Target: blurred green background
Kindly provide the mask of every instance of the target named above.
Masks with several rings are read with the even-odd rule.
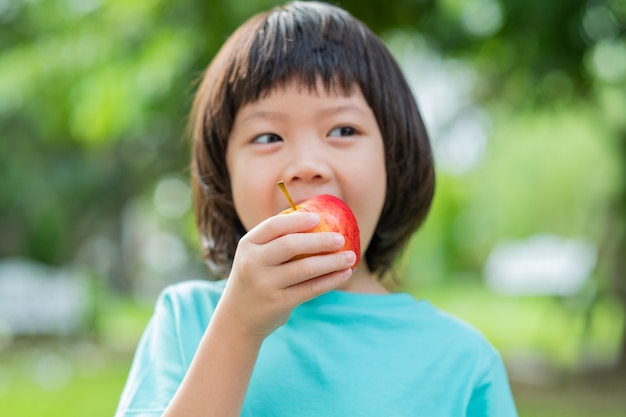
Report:
[[[438,186],[431,215],[398,262],[395,287],[427,299],[478,327],[503,352],[521,416],[626,416],[626,41],[626,0],[345,0],[334,2],[352,12],[382,36],[403,67],[419,101],[431,134],[437,162]],[[5,416],[112,416],[138,339],[149,317],[156,295],[167,283],[208,276],[199,256],[188,185],[188,147],[183,135],[196,81],[226,36],[250,15],[278,3],[267,0],[0,0],[0,415]]]

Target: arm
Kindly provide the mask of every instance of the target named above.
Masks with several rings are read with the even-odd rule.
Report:
[[[318,224],[319,217],[305,213],[293,213],[273,217],[261,223],[242,238],[239,244],[227,285],[210,323],[205,332],[189,369],[175,395],[164,413],[165,417],[186,416],[239,416],[258,353],[264,339],[287,320],[292,310],[299,304],[336,287],[347,280],[351,274],[351,267],[355,260],[354,252],[333,253],[292,260],[297,255],[335,251],[343,246],[343,237],[334,233],[303,233]]]
[[[260,338],[249,337],[229,326],[228,321],[219,316],[224,316],[218,308],[205,333],[187,373],[163,417],[176,416],[198,416],[202,415],[239,416],[247,388],[262,341]]]

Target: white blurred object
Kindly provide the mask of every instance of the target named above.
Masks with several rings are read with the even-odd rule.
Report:
[[[142,248],[142,258],[146,265],[156,272],[170,273],[183,268],[188,259],[187,252],[184,244],[179,237],[171,233],[163,231],[155,231],[147,236],[146,240]]]
[[[4,330],[14,334],[29,334],[33,335],[42,334],[70,334],[81,326],[88,310],[89,302],[89,290],[86,280],[67,270],[51,267],[24,259],[5,259],[0,261],[0,321]]]
[[[425,124],[432,142],[436,165],[439,170],[455,175],[463,175],[475,168],[482,162],[491,133],[492,125],[490,116],[474,100],[474,92],[477,76],[470,66],[459,60],[445,58],[427,43],[419,34],[398,32],[387,38],[387,43],[403,69],[411,89],[415,92]],[[497,14],[500,10],[496,0],[473,0],[466,8],[464,20],[469,30],[478,35],[475,30],[477,26],[488,30],[498,30],[500,23]],[[480,17],[475,11],[481,10]],[[486,28],[491,23],[491,29]],[[488,23],[485,19],[492,19]]]
[[[154,192],[153,200],[157,213],[167,218],[176,219],[181,217],[187,212],[191,205],[191,191],[189,186],[183,180],[176,178],[163,178],[158,184]]]
[[[595,244],[585,239],[567,239],[551,235],[537,235],[527,239],[499,244],[493,249],[486,262],[484,269],[485,280],[490,288],[499,293],[509,295],[547,295],[570,296],[579,292],[587,281],[597,261],[597,250]]]

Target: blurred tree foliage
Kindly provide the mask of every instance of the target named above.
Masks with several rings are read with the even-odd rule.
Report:
[[[279,2],[267,0],[0,0],[0,257],[21,255],[55,265],[70,263],[81,246],[92,236],[102,234],[117,242],[124,232],[122,213],[131,199],[152,189],[162,176],[175,172],[186,175],[188,152],[183,137],[195,81],[226,37],[246,18]],[[439,187],[448,204],[440,206],[437,249],[453,268],[478,268],[499,233],[494,232],[485,238],[480,229],[501,228],[502,234],[515,237],[555,226],[560,213],[544,209],[540,200],[555,197],[544,195],[560,188],[573,205],[582,204],[587,215],[599,217],[586,226],[602,249],[602,274],[612,277],[608,287],[626,303],[626,0],[344,0],[337,2],[383,35],[396,31],[418,32],[440,54],[470,62],[476,73],[475,98],[494,115],[498,136],[484,166],[462,181],[442,174]],[[593,175],[598,168],[597,152],[575,138],[588,124],[574,124],[569,131],[556,130],[554,140],[537,139],[530,148],[515,147],[525,135],[535,135],[538,117],[557,125],[587,118],[603,127],[603,137],[611,138],[605,146],[619,165],[610,185],[602,184],[607,175]],[[554,161],[571,152],[581,161],[555,178],[527,164],[535,158]],[[129,291],[133,281],[125,271],[123,255],[118,253],[111,278],[114,287]],[[484,182],[486,175],[514,169],[526,171],[531,178],[520,184],[502,178]],[[455,236],[453,225],[463,220],[476,229],[470,236]],[[498,227],[497,218],[519,219],[520,228],[515,231],[515,220]],[[476,191],[476,199],[468,198],[469,190]],[[537,188],[516,193],[530,184]],[[519,157],[531,148],[534,154]],[[562,212],[566,223],[573,218]]]

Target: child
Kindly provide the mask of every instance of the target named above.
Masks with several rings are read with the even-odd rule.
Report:
[[[379,280],[389,272],[393,260],[428,213],[434,189],[433,162],[428,138],[413,96],[397,64],[383,44],[367,27],[340,8],[317,2],[293,2],[251,18],[231,36],[210,65],[199,88],[192,113],[193,135],[192,170],[196,216],[208,264],[226,280],[184,282],[165,289],[139,345],[116,416],[133,416],[517,416],[505,372],[499,353],[473,328],[404,293],[388,293]],[[321,193],[337,195],[351,207],[359,223],[363,260],[353,271],[356,253],[338,250],[344,243],[343,235],[331,232],[305,233],[319,223],[319,216],[308,213],[276,214],[289,206],[276,184],[283,179],[296,203]]]

